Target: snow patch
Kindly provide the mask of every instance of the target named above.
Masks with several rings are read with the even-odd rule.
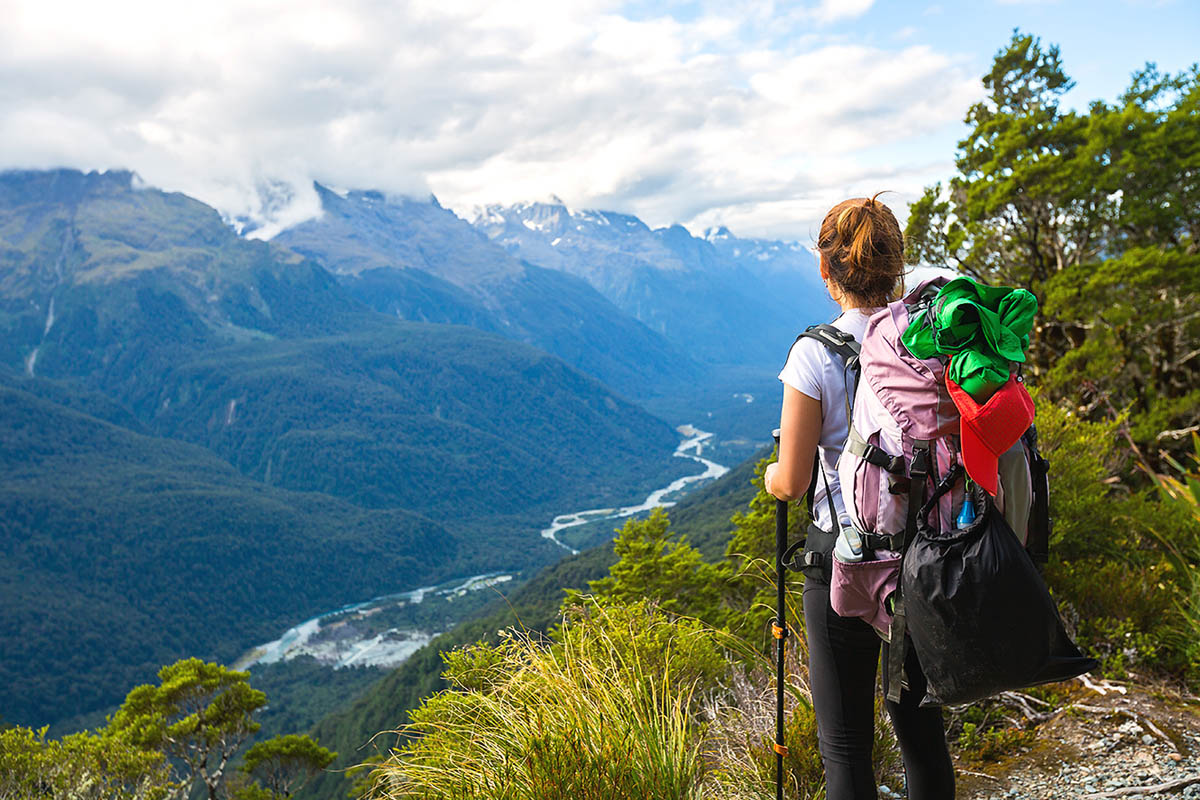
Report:
[[[55,298],[51,297],[48,308],[47,318],[46,319],[44,328],[43,337],[48,335],[55,321]]]
[[[504,216],[496,206],[475,206],[471,213],[469,221],[471,224],[476,226],[484,224],[497,225],[503,225],[506,221]]]

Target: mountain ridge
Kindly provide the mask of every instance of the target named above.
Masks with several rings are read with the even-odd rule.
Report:
[[[533,263],[579,276],[621,308],[702,362],[772,368],[781,360],[780,348],[808,325],[830,317],[834,309],[823,290],[812,257],[799,246],[763,240],[741,240],[728,235],[716,243],[695,236],[679,224],[653,229],[634,216],[617,212],[570,209],[566,206],[536,202],[505,206],[496,204],[480,207],[472,216],[474,226],[514,255]],[[754,257],[744,257],[737,243],[752,252]]]
[[[462,219],[432,201],[424,202],[368,190],[355,190],[340,194],[316,183],[323,214],[280,232],[273,241],[325,266],[354,297],[379,312],[404,318],[469,325],[541,347],[629,396],[697,381],[700,368],[685,351],[672,345],[610,303],[585,282],[572,275],[515,258]]]

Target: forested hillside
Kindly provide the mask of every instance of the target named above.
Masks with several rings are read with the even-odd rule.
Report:
[[[324,268],[276,245],[239,238],[214,209],[188,197],[138,186],[131,172],[0,172],[0,382],[5,388],[5,413],[1,415],[3,526],[8,620],[0,665],[8,686],[2,712],[10,720],[38,725],[109,708],[132,683],[150,678],[159,666],[189,654],[225,660],[320,611],[458,576],[550,563],[561,552],[536,533],[557,513],[579,506],[631,502],[689,470],[693,464],[670,456],[679,439],[671,427],[545,351],[470,327],[413,322],[378,313],[354,298]]]
[[[185,443],[140,434],[0,384],[0,419],[6,420],[0,457],[0,538],[4,625],[0,632],[0,705],[8,721],[40,723],[115,704],[129,687],[185,653],[228,663],[249,645],[318,610],[395,588],[397,581],[427,583],[505,560],[506,552],[479,547],[439,523],[400,509],[368,510],[327,495],[290,492],[249,480],[208,450]],[[508,551],[514,569],[527,565],[530,552]]]

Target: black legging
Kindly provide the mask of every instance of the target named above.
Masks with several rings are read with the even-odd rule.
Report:
[[[871,626],[859,618],[842,618],[831,609],[828,584],[811,578],[805,581],[803,600],[809,656],[809,677],[827,786],[826,800],[873,800],[877,798],[872,759],[876,677],[881,641]],[[939,707],[919,708],[927,685],[910,643],[905,661],[909,688],[903,691],[899,703],[885,702],[902,751],[909,800],[953,800],[955,780]],[[887,644],[883,644],[884,664],[887,660]]]

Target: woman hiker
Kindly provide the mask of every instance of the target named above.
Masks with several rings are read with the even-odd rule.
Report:
[[[842,618],[831,609],[829,582],[808,576],[803,588],[803,605],[809,657],[809,678],[827,787],[826,800],[873,800],[877,797],[872,760],[876,674],[882,642],[871,625],[859,618]],[[836,465],[848,432],[846,382],[841,363],[820,342],[808,337],[796,341],[778,378],[784,383],[778,462],[768,466],[764,477],[766,490],[780,500],[792,501],[807,493],[816,457],[818,475],[813,501],[816,523],[823,531],[834,531],[825,486],[843,526],[850,526],[840,490]],[[861,340],[871,314],[899,296],[903,277],[903,235],[892,212],[874,197],[847,199],[830,209],[819,230],[820,272],[831,298],[843,309],[833,326]],[[940,707],[919,708],[926,686],[912,646],[908,646],[906,668],[909,684],[897,703],[885,701],[901,748],[909,800],[953,800],[954,772],[946,741]]]

